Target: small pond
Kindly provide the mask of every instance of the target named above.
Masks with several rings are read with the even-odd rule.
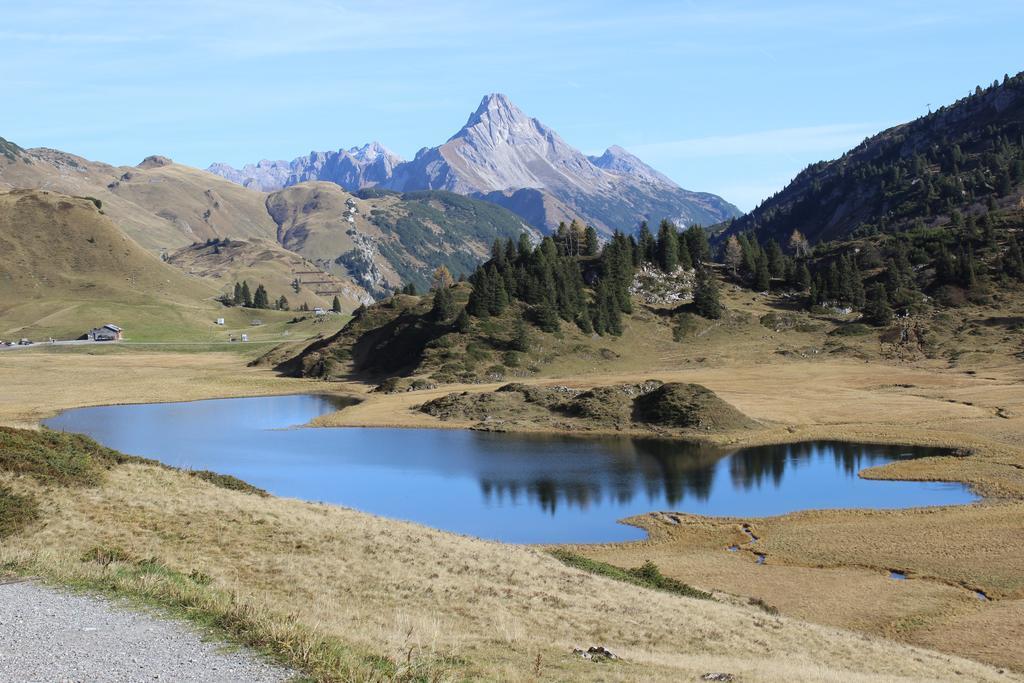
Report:
[[[747,517],[774,515],[802,509],[835,508],[893,508],[967,503],[977,499],[964,485],[932,482],[871,481],[857,477],[858,470],[895,460],[939,453],[935,449],[823,442],[813,442],[722,451],[676,441],[655,439],[517,435],[451,430],[343,428],[300,428],[309,420],[336,409],[331,398],[295,395],[191,402],[97,407],[71,410],[44,422],[52,429],[83,433],[110,447],[178,467],[210,470],[236,476],[276,495],[338,504],[381,515],[414,521],[445,530],[514,543],[616,542],[644,538],[643,530],[617,523],[618,519],[655,510]]]

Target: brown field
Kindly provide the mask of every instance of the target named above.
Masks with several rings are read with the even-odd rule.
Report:
[[[666,574],[715,593],[722,604],[677,597],[612,582],[560,566],[536,550],[483,542],[335,508],[214,491],[178,474],[136,466],[117,468],[105,486],[51,501],[44,528],[7,542],[2,555],[28,563],[42,574],[64,581],[99,571],[75,560],[85,545],[118,544],[139,557],[154,555],[183,572],[199,569],[273,622],[284,612],[315,632],[339,638],[359,651],[424,662],[441,678],[683,680],[722,669],[752,680],[866,680],[908,678],[1011,677],[953,657],[961,656],[1006,669],[1024,671],[1018,640],[1024,624],[1024,389],[1024,368],[1013,354],[1021,342],[998,325],[976,324],[977,334],[948,338],[958,352],[903,360],[880,353],[875,340],[860,340],[849,352],[801,357],[774,351],[816,343],[812,335],[770,332],[758,326],[755,321],[675,345],[663,335],[628,332],[621,340],[595,340],[621,352],[614,361],[555,359],[536,376],[514,380],[586,386],[652,379],[701,383],[765,427],[754,433],[704,435],[725,446],[825,438],[943,446],[962,450],[962,457],[927,458],[870,470],[864,476],[964,481],[987,497],[979,505],[889,512],[824,511],[748,520],[681,517],[678,526],[657,515],[631,520],[651,531],[647,542],[572,548],[579,553],[627,568],[652,559]],[[419,413],[414,406],[451,391],[489,391],[501,383],[382,395],[357,382],[331,384],[275,377],[270,371],[245,367],[236,353],[128,353],[98,354],[25,352],[0,354],[0,423],[29,425],[61,408],[95,404],[329,390],[361,396],[364,402],[318,420],[321,425],[464,427]],[[621,651],[628,661],[601,669],[568,655],[572,646],[600,643]],[[768,563],[757,566],[749,549],[729,554],[724,547],[744,539],[739,524],[752,524]],[[746,603],[751,597],[779,610],[779,617]],[[907,582],[888,579],[890,568],[908,572]],[[949,654],[926,654],[915,645]],[[734,338],[725,346],[715,334]]]

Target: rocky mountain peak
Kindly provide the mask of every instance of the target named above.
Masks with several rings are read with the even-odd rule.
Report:
[[[594,156],[588,157],[593,164],[598,167],[616,174],[628,176],[650,183],[678,188],[677,184],[665,175],[657,171],[623,148],[617,145],[612,145],[600,156]]]
[[[396,164],[402,161],[401,157],[394,153],[377,141],[373,141],[362,146],[353,147],[348,150],[348,154],[359,161],[368,162],[372,162],[382,157],[389,160],[392,164]]]
[[[509,139],[510,134],[518,133],[520,137],[531,134],[546,135],[549,131],[535,119],[528,116],[505,95],[498,93],[493,93],[483,98],[479,106],[469,117],[466,124],[454,135],[449,140],[472,138],[488,139],[493,143]]]

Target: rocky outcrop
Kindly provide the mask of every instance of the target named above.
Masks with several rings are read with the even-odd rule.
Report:
[[[375,241],[371,237],[358,233],[355,229],[350,229],[346,232],[351,238],[355,246],[349,251],[337,257],[335,262],[345,267],[349,275],[354,281],[365,289],[375,298],[381,298],[391,292],[386,278],[377,263],[380,257]]]
[[[158,168],[171,165],[173,161],[167,157],[159,155],[152,155],[147,157],[137,165],[138,168],[143,169],[149,169]]]
[[[638,268],[630,287],[630,294],[640,299],[646,304],[663,306],[684,303],[692,300],[694,287],[696,283],[696,275],[694,269],[677,268],[674,273],[665,273],[658,267],[645,263]]]

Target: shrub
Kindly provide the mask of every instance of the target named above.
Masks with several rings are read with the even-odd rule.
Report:
[[[221,488],[264,497],[270,496],[266,491],[250,484],[236,477],[229,475],[221,474],[206,470],[189,471],[190,476],[200,479]]]
[[[567,550],[556,549],[549,551],[552,556],[568,566],[628,583],[689,597],[709,600],[714,598],[710,593],[702,591],[676,579],[664,576],[656,565],[649,560],[639,568],[625,569],[585,557]]]
[[[115,562],[126,563],[132,562],[134,559],[128,552],[118,546],[112,546],[108,547],[100,546],[95,546],[84,552],[80,559],[83,562],[93,562],[102,566],[106,567]]]
[[[94,486],[100,483],[104,471],[117,464],[132,462],[155,464],[151,460],[125,455],[101,445],[85,436],[47,430],[24,430],[0,426],[0,470],[31,476],[43,483],[65,486]]]

